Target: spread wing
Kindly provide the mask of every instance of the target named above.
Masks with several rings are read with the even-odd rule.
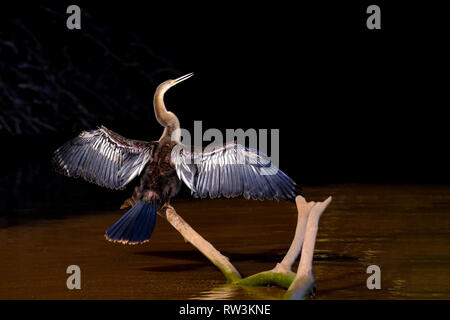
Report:
[[[202,198],[208,197],[213,198],[222,196],[231,197],[242,195],[247,199],[252,198],[261,200],[266,199],[294,201],[296,196],[300,194],[300,189],[293,180],[262,156],[255,150],[251,150],[233,142],[210,151],[193,150],[189,147],[179,144],[173,148],[171,157],[176,169],[178,176],[191,190],[194,196]]]
[[[121,136],[105,127],[101,126],[98,130],[84,131],[75,138],[66,143],[54,152],[52,161],[56,169],[62,173],[70,177],[81,177],[90,182],[95,183],[101,186],[113,189],[121,189],[135,177],[139,175],[146,164],[151,158],[157,142],[147,142],[128,139]]]

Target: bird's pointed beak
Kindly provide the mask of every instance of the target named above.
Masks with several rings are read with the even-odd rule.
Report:
[[[194,73],[191,73],[187,74],[176,79],[174,81],[173,85],[177,84],[183,81],[188,79],[194,75]]]

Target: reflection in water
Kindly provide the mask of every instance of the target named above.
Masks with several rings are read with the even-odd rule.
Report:
[[[214,287],[210,290],[205,291],[201,293],[190,298],[192,300],[229,300],[238,298],[245,300],[278,300],[283,299],[283,295],[285,294],[285,290],[281,288],[275,287],[260,287],[244,286],[240,286],[229,284],[225,284]]]
[[[192,300],[225,300],[232,299],[240,289],[238,286],[229,284],[224,284],[213,288],[210,290],[202,292],[197,296],[190,298]]]
[[[393,296],[401,296],[403,291],[405,291],[406,281],[407,280],[400,279],[396,279],[391,282],[393,283],[392,287],[388,288],[387,288]]]

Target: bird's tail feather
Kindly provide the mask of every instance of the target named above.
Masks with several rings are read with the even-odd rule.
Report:
[[[106,239],[110,241],[123,243],[124,244],[135,244],[147,242],[150,238],[156,223],[156,214],[158,207],[157,202],[148,203],[143,201],[139,201],[129,210],[114,224],[108,229],[105,235]]]

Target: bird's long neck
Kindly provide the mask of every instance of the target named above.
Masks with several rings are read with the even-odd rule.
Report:
[[[164,131],[160,139],[160,141],[164,139],[171,139],[172,141],[179,142],[180,140],[180,124],[178,119],[175,114],[167,110],[165,106],[164,99],[164,95],[167,90],[164,86],[159,86],[156,91],[154,97],[154,110],[157,121],[163,126],[165,127]]]

